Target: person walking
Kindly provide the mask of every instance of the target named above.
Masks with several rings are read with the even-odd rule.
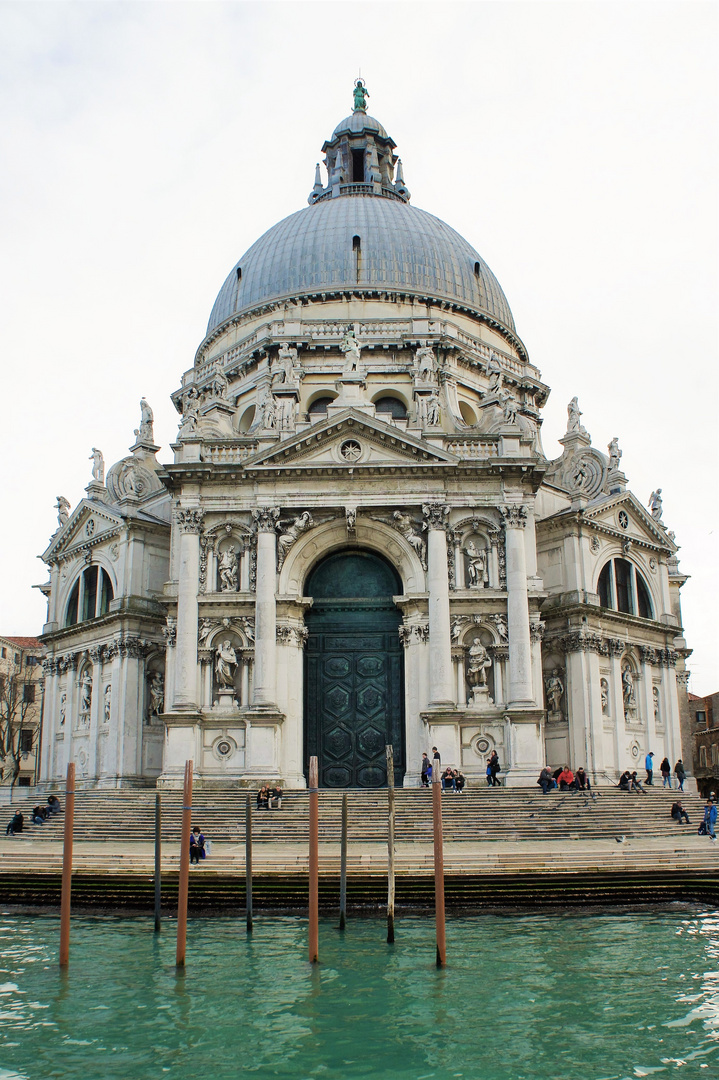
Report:
[[[501,770],[501,768],[498,756],[497,751],[493,750],[489,760],[489,763],[491,771],[491,786],[502,786],[497,775]]]
[[[686,771],[682,759],[678,759],[674,769],[677,781],[678,790],[683,792],[685,787],[683,787],[686,777]]]
[[[663,787],[669,787],[671,790],[671,767],[668,758],[665,756],[662,761],[660,766],[663,782]]]
[[[653,752],[649,752],[645,759],[645,766],[647,774],[646,780],[645,782],[647,786],[653,786],[653,759],[654,755]]]
[[[703,822],[707,833],[712,841],[716,841],[715,829],[717,818],[717,808],[716,804],[711,797],[707,801],[704,811],[704,818]]]
[[[429,787],[431,771],[431,765],[428,757],[426,753],[422,753],[421,772],[421,783],[423,787]]]

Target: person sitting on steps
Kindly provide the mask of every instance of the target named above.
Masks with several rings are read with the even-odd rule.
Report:
[[[23,831],[24,823],[24,817],[20,810],[16,810],[6,829],[6,835],[14,836],[14,835]]]
[[[569,790],[576,790],[577,787],[574,775],[569,767],[565,765],[557,778],[559,789],[564,791]]]
[[[550,769],[545,765],[541,772],[537,782],[542,788],[543,793],[547,794],[549,790],[555,787],[555,782]]]
[[[283,789],[278,785],[268,791],[268,809],[281,809],[282,805]]]
[[[442,787],[442,791],[449,790],[455,791],[455,787],[453,770],[448,766],[443,773],[441,779]]]
[[[631,773],[631,790],[636,792],[641,793],[646,795],[647,793],[641,782],[638,778],[636,771]]]
[[[591,791],[591,786],[588,774],[586,772],[582,766],[577,771],[575,778],[577,789]]]
[[[677,821],[678,824],[683,824],[685,820],[688,825],[690,822],[687,812],[683,809],[681,801],[676,801],[671,808],[671,818]]]
[[[58,798],[54,795],[50,795],[47,800],[48,806],[48,811],[50,815],[61,813],[61,805]]]
[[[466,783],[466,779],[460,770],[454,770],[454,789],[457,794],[462,794]]]
[[[619,788],[623,791],[630,792],[631,788],[631,775],[627,769],[621,776],[619,780]]]

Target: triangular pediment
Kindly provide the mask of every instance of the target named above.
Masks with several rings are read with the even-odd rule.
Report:
[[[583,510],[583,518],[613,535],[658,546],[671,551],[678,550],[663,525],[658,523],[631,492],[626,491],[591,503]]]
[[[351,468],[356,469],[455,466],[459,459],[418,437],[357,410],[347,410],[314,425],[247,460],[245,467],[246,471],[286,469]]]
[[[64,556],[89,545],[95,545],[105,537],[116,535],[123,519],[119,512],[99,502],[83,498],[72,512],[67,523],[56,532],[42,558],[47,562]]]

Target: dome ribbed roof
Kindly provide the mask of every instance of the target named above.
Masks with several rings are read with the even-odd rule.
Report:
[[[387,132],[377,119],[360,111],[355,111],[340,122],[335,128],[332,136],[332,140],[345,132],[356,134],[366,131],[376,132],[382,138],[389,139]]]
[[[369,195],[344,195],[337,198],[327,198],[293,214],[273,226],[248,249],[227,278],[215,302],[208,325],[208,334],[236,313],[286,298],[342,290],[377,290],[408,293],[454,302],[492,318],[514,333],[514,322],[509,305],[497,279],[475,249],[451,227],[432,215],[400,200]],[[357,253],[352,246],[355,235],[360,237],[359,278]]]

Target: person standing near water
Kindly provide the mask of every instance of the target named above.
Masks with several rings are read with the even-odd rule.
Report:
[[[715,829],[717,818],[717,808],[716,804],[711,797],[707,801],[704,812],[704,823],[706,830],[712,841],[716,841]]]

